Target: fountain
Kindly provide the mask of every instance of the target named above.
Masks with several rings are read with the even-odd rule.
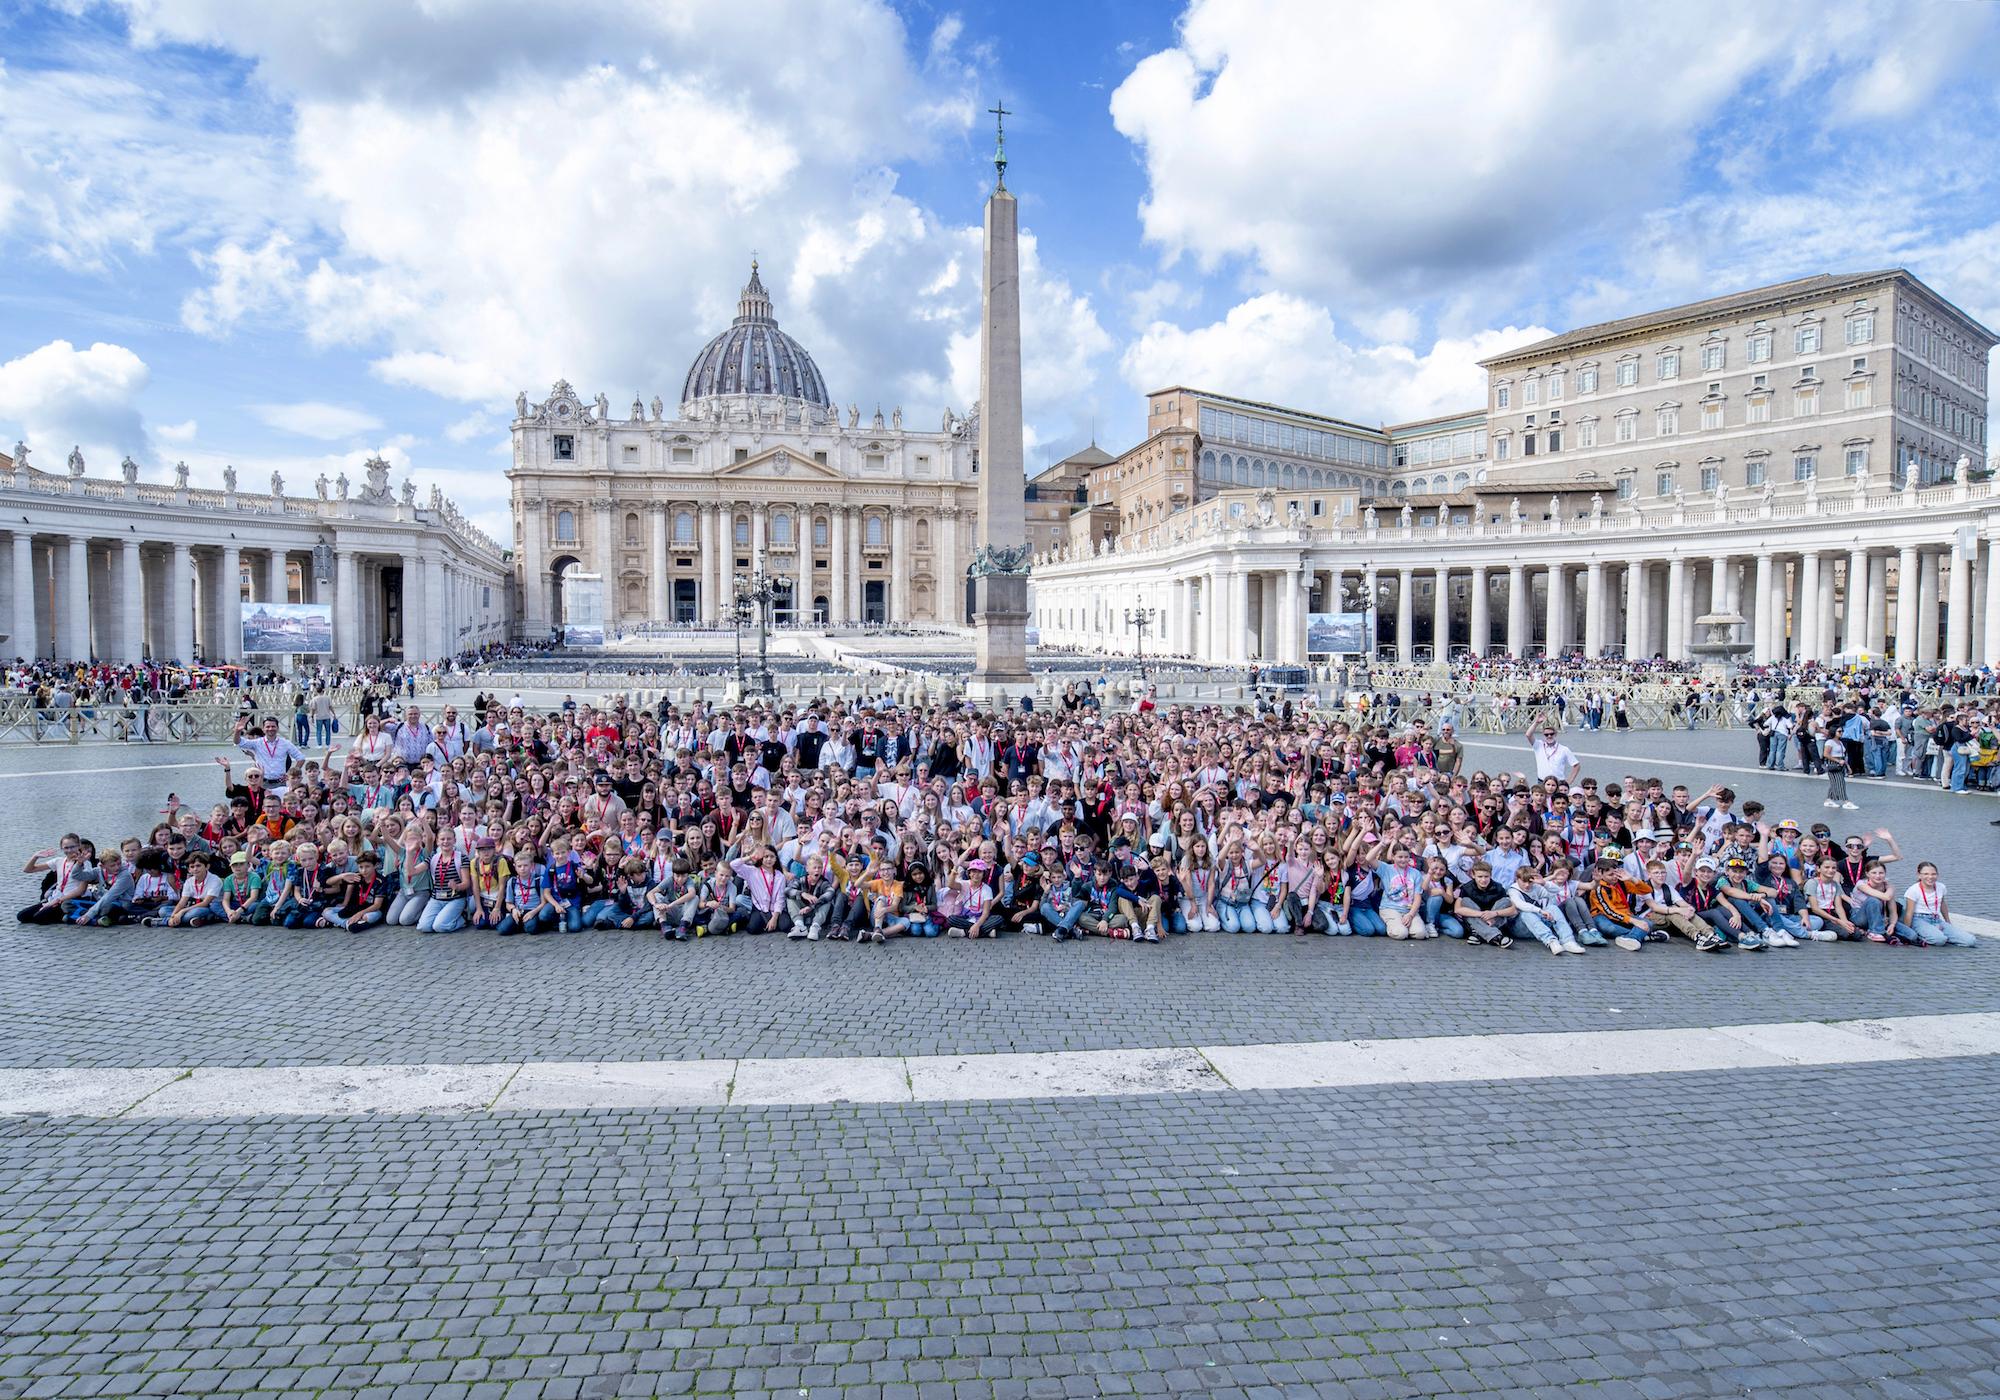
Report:
[[[1738,630],[1746,623],[1742,614],[1726,611],[1707,613],[1694,620],[1698,639],[1690,643],[1689,653],[1703,664],[1704,674],[1719,678],[1734,670],[1744,655],[1753,649],[1753,643],[1739,639]]]

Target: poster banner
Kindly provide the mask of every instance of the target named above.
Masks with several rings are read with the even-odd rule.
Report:
[[[307,654],[330,655],[333,650],[332,604],[256,602],[244,604],[242,622],[242,650],[244,654]]]
[[[603,595],[603,581],[601,575],[570,572],[562,580],[563,629],[565,646],[602,646],[605,642]]]
[[[1030,625],[1025,628],[1025,644],[1030,647],[1038,647],[1041,643],[1039,626]]]
[[[1307,639],[1307,653],[1328,655],[1366,653],[1369,649],[1367,639],[1371,614],[1364,612],[1325,613],[1315,612],[1308,614]]]

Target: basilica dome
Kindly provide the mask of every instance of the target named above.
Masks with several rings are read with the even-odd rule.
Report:
[[[754,260],[750,280],[742,290],[738,313],[731,326],[709,342],[693,362],[684,384],[682,405],[711,397],[741,395],[773,396],[830,409],[831,403],[824,380],[812,358],[798,343],[779,329]]]

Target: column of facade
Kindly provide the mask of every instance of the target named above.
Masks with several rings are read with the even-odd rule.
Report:
[[[1449,586],[1449,567],[1441,566],[1434,570],[1433,623],[1433,658],[1438,661],[1447,661],[1450,656],[1450,626],[1451,612]]]
[[[115,573],[117,550],[114,544],[103,548],[90,548],[88,556],[88,570],[90,582],[90,605],[89,634],[95,655],[105,660],[116,660],[120,654],[120,640],[118,628],[118,594]],[[1975,590],[1983,587],[1983,573],[1975,573]],[[1977,619],[1983,615],[1983,607],[1975,607],[1975,632],[1977,636]]]
[[[1823,659],[1822,642],[1819,628],[1818,605],[1820,586],[1820,559],[1817,551],[1807,550],[1801,554],[1798,565],[1793,611],[1797,642],[1796,655],[1801,659]]]
[[[1648,656],[1646,637],[1647,629],[1648,577],[1645,562],[1634,560],[1626,564],[1625,599],[1626,604],[1624,638],[1625,656],[1629,660]]]
[[[267,552],[263,580],[257,601],[280,603],[289,602],[289,561],[285,550],[275,548]]]
[[[1688,635],[1689,613],[1687,596],[1689,583],[1685,561],[1677,555],[1669,559],[1667,568],[1666,623],[1663,651],[1669,661],[1678,662],[1686,659]]]
[[[849,536],[847,594],[850,620],[861,620],[865,617],[866,605],[864,546],[865,532],[862,510],[858,507],[849,507],[847,513],[847,524]]]
[[[1755,557],[1754,597],[1758,602],[1751,635],[1753,664],[1769,665],[1773,657],[1773,629],[1771,623],[1773,609],[1768,605],[1775,573],[1773,556],[1767,551],[1760,551]]]
[[[1981,664],[1988,666],[2000,665],[2000,524],[1988,523],[1987,549],[1990,557],[1985,579],[1985,600],[1981,641]]]
[[[173,658],[185,664],[192,660],[194,652],[194,629],[193,558],[189,545],[176,543],[172,547],[168,585],[169,618],[173,631]]]
[[[651,570],[649,611],[654,622],[668,621],[672,618],[671,597],[671,582],[668,563],[668,506],[664,503],[648,503],[647,512],[650,518],[651,544]]]
[[[1252,577],[1247,569],[1239,569],[1232,572],[1229,582],[1232,656],[1239,662],[1249,661],[1254,654],[1249,624],[1249,597]]]
[[[1601,656],[1604,631],[1604,564],[1599,561],[1590,561],[1585,568],[1584,654],[1588,659]]]
[[[938,609],[940,620],[951,625],[961,625],[965,622],[966,600],[964,566],[960,556],[961,511],[955,505],[946,505],[938,512],[939,580]]]
[[[849,615],[846,572],[847,564],[847,509],[843,506],[834,506],[829,511],[829,568],[828,619],[830,624],[838,624],[845,621]]]
[[[1946,617],[1947,637],[1945,660],[1947,665],[1957,667],[1969,664],[1971,629],[1971,575],[1969,554],[1960,541],[1954,539],[1949,556],[1948,612]]]
[[[1490,637],[1490,602],[1487,571],[1485,565],[1473,565],[1470,576],[1470,608],[1468,645],[1475,659],[1483,659],[1486,655]]]
[[[25,529],[12,532],[11,559],[11,619],[9,649],[11,653],[31,660],[37,657],[34,561],[33,538]]]
[[[1866,591],[1866,648],[1872,654],[1879,657],[1885,653],[1887,644],[1887,555],[1883,553],[1871,553],[1868,560]]]
[[[1904,546],[1898,551],[1897,568],[1897,588],[1894,660],[1898,666],[1914,666],[1916,658],[1917,616],[1919,587],[1918,580],[1920,568],[1916,546]]]
[[[909,620],[909,607],[910,577],[912,565],[909,548],[908,515],[898,508],[891,516],[891,556],[889,560],[888,622],[901,623]]]
[[[1414,569],[1407,567],[1398,570],[1397,633],[1398,660],[1405,665],[1414,662]]]
[[[1565,567],[1557,563],[1547,569],[1545,636],[1545,653],[1551,657],[1559,655],[1564,640],[1563,631],[1566,624],[1566,609],[1563,598],[1565,586]]]
[[[63,625],[61,655],[68,659],[86,661],[90,659],[91,647],[88,541],[85,537],[73,535],[66,538],[63,554],[63,591],[57,600]]]
[[[1919,555],[1918,613],[1915,633],[1917,640],[1917,663],[1921,666],[1932,666],[1938,661],[1940,636],[1939,557],[1936,551],[1925,549]]]
[[[351,548],[336,547],[336,561],[334,587],[334,644],[336,661],[341,664],[353,664],[361,654],[360,629],[362,624],[359,594],[359,571],[357,557]],[[180,572],[180,547],[176,547],[176,571]],[[176,617],[180,610],[176,601]],[[550,625],[560,624],[557,618]]]
[[[1530,600],[1525,566],[1517,563],[1508,566],[1508,603],[1506,645],[1509,655],[1517,659],[1525,657],[1530,635],[1529,608]]]
[[[141,542],[130,534],[120,540],[116,571],[120,618],[119,623],[118,655],[126,662],[143,661],[145,653],[145,615]]]
[[[1866,550],[1857,548],[1849,551],[1842,584],[1841,617],[1841,650],[1846,651],[1860,651],[1865,646],[1865,593],[1868,568]]]

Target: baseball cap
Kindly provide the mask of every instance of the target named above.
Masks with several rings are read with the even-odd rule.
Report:
[[[1719,867],[1715,859],[1705,856],[1698,859],[1695,863],[1695,870],[1719,871]]]
[[[247,864],[249,858],[247,853],[242,851],[237,851],[231,855],[230,862],[232,865],[243,864]]]

